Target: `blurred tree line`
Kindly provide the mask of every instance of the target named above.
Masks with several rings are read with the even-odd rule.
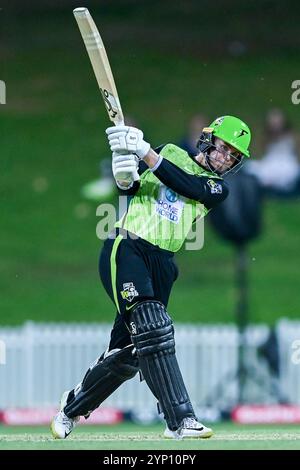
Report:
[[[300,44],[298,21],[300,10],[300,4],[294,0],[288,0],[284,2],[277,0],[250,0],[242,2],[238,0],[220,0],[216,3],[208,0],[180,0],[175,2],[171,0],[44,0],[4,0],[1,4],[1,13],[8,16],[12,15],[21,21],[28,16],[46,14],[57,14],[70,13],[70,10],[79,6],[85,6],[89,8],[95,17],[100,19],[106,16],[117,18],[139,30],[141,36],[147,36],[154,41],[169,40],[170,48],[176,40],[176,46],[181,50],[189,50],[193,47],[195,53],[202,48],[205,39],[205,50],[216,55],[229,54],[233,56],[238,56],[248,53],[256,53],[273,52],[277,54],[281,49],[288,53],[299,50]],[[136,40],[140,38],[135,34]]]

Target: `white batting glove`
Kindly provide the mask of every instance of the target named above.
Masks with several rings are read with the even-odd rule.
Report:
[[[143,132],[136,128],[128,126],[113,126],[106,129],[106,133],[108,137],[109,144],[112,152],[125,153],[133,153],[137,155],[142,160],[147,154],[150,148],[150,144],[143,140]]]
[[[134,181],[138,181],[140,178],[138,172],[138,160],[137,156],[132,154],[122,155],[118,154],[114,151],[112,161],[112,169],[114,177],[116,181],[117,186],[121,189],[129,189],[133,185]]]

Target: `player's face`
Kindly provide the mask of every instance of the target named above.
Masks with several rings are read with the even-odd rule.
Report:
[[[223,173],[229,170],[237,161],[241,155],[236,149],[225,142],[221,139],[217,138],[215,140],[215,148],[210,152],[209,157],[210,164],[214,169],[220,173]]]

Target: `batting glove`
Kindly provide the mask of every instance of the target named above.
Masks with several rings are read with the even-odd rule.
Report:
[[[106,129],[106,133],[108,137],[109,144],[112,152],[125,153],[123,152],[133,153],[137,155],[139,159],[143,159],[148,153],[151,145],[143,140],[143,132],[136,128],[128,126],[115,126]]]
[[[134,181],[138,181],[140,178],[138,172],[138,158],[134,155],[130,154],[124,155],[120,155],[115,152],[114,151],[112,161],[112,169],[114,177],[116,181],[117,186],[121,189],[129,189],[133,185]]]

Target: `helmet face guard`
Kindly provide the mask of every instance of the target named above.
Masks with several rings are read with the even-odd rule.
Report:
[[[227,153],[231,158],[231,163],[227,170],[226,168],[228,166],[226,162],[223,163],[220,169],[215,168],[214,163],[215,158],[211,156],[212,151],[216,151],[222,153],[224,156],[224,152],[219,149],[215,144],[215,138],[212,132],[207,130],[207,132],[205,127],[202,133],[197,144],[197,147],[204,156],[206,164],[210,171],[214,173],[219,176],[223,176],[229,173],[235,174],[242,166],[243,162],[243,154],[237,151],[233,153]],[[235,161],[232,163],[232,159]]]
[[[214,120],[210,127],[205,127],[198,141],[197,146],[200,152],[204,155],[206,164],[210,170],[218,175],[224,175],[230,172],[235,173],[241,168],[244,157],[250,158],[250,156],[248,148],[251,140],[251,133],[249,128],[243,121],[236,117],[227,115],[218,118]],[[220,160],[212,156],[212,152],[219,152],[230,157],[230,166],[226,165],[226,161],[220,165]],[[229,146],[234,148],[235,152],[228,152],[216,146],[216,138],[217,138],[223,141]],[[214,166],[214,159],[217,164],[218,165]]]

